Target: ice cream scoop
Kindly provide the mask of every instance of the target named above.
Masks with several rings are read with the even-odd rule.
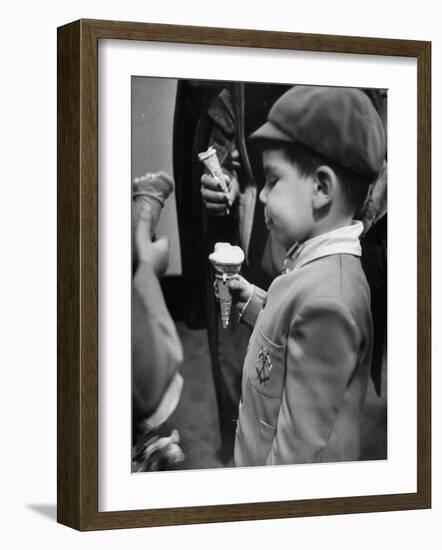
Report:
[[[224,265],[241,265],[244,260],[244,253],[242,249],[238,246],[232,245],[230,243],[222,242],[215,243],[214,252],[209,255],[209,259],[213,265],[217,264]]]

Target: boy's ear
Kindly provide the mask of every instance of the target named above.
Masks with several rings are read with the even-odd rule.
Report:
[[[338,184],[337,177],[334,171],[328,165],[321,165],[315,170],[313,199],[313,209],[318,210],[330,204],[336,192]]]

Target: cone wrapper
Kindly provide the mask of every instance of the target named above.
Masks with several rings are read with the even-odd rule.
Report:
[[[232,301],[229,286],[231,280],[237,277],[244,260],[244,253],[239,246],[233,246],[227,242],[219,242],[215,244],[214,252],[209,255],[209,260],[215,269],[216,289],[220,305],[221,317],[223,328],[228,328]]]
[[[223,328],[227,328],[229,324],[230,315],[232,303],[232,297],[229,290],[229,285],[231,280],[235,279],[241,268],[242,262],[237,264],[221,264],[213,263],[216,271],[215,276],[220,307],[220,314]]]
[[[168,197],[174,189],[174,182],[166,173],[162,172],[156,173],[147,173],[140,177],[134,179],[132,188],[133,206],[135,215],[139,215],[147,203],[149,204],[152,215],[152,233],[154,233],[163,207]]]
[[[228,193],[229,191],[224,181],[224,175],[218,160],[217,154],[214,148],[210,147],[207,151],[198,154],[199,159],[204,165],[207,170],[211,176],[217,179],[220,185],[221,189],[224,193]]]

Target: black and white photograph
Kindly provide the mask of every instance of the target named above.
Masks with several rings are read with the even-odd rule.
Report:
[[[2,455],[3,549],[127,549],[268,550],[279,544],[329,550],[438,549],[442,516],[442,402],[436,390],[442,383],[441,255],[442,154],[442,38],[436,2],[392,3],[376,0],[360,6],[349,0],[294,3],[226,0],[216,5],[202,0],[34,2],[4,3],[2,114],[3,145],[2,244]]]
[[[387,113],[388,89],[316,86],[294,83],[235,82],[131,76],[131,160],[132,262],[132,473],[163,471],[387,460]]]

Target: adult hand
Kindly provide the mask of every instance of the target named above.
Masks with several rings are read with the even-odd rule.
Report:
[[[228,191],[227,193],[222,190],[222,185],[218,179],[208,174],[204,174],[201,178],[201,191],[202,199],[209,214],[213,216],[225,216],[229,214],[232,206],[236,200],[239,194],[239,185],[236,177],[225,174],[223,176],[223,182]]]
[[[141,262],[146,262],[150,264],[159,279],[163,276],[167,268],[169,260],[169,240],[165,235],[152,242],[151,229],[152,231],[152,213],[149,205],[147,203],[138,216],[136,223],[134,238],[137,258]]]

